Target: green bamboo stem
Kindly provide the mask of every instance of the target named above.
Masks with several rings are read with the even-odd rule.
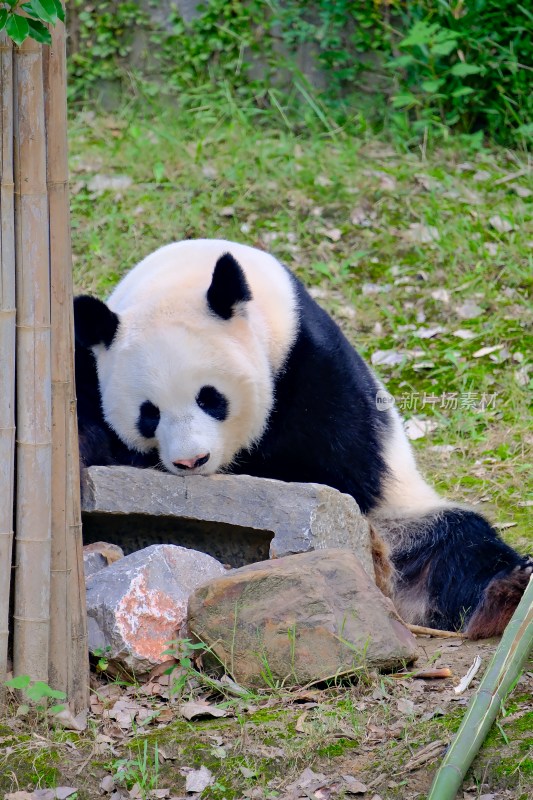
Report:
[[[468,769],[486,737],[496,717],[507,694],[513,685],[529,655],[533,644],[533,575],[520,602],[504,633],[492,660],[484,675],[477,691],[471,701],[457,733],[435,777],[428,800],[454,800]]]

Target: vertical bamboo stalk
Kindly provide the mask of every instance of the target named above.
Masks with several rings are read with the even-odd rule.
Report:
[[[82,542],[76,409],[74,377],[73,297],[68,178],[66,93],[66,38],[64,25],[58,24],[52,31],[52,46],[43,48],[43,66],[45,97],[45,119],[47,139],[47,177],[50,225],[51,342],[52,354],[51,369],[52,391],[52,570],[51,575],[49,681],[53,687],[66,692],[71,708],[76,712],[88,706],[88,659]]]
[[[6,678],[7,666],[9,606],[11,575],[13,530],[15,427],[15,260],[14,235],[13,138],[13,50],[11,42],[4,31],[0,35],[0,374],[1,378],[0,391],[0,690]]]
[[[28,38],[14,53],[14,152],[17,334],[16,356],[17,424],[16,540],[15,603],[13,632],[14,642],[14,674],[29,674],[34,679],[48,681],[51,502],[51,399],[50,352],[49,227],[46,176],[46,158],[41,45]]]

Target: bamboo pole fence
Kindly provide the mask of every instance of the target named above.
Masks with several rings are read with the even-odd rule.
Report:
[[[82,547],[78,444],[74,374],[73,294],[68,175],[66,93],[66,33],[64,25],[58,24],[52,31],[52,45],[42,48],[45,95],[45,119],[47,138],[47,178],[50,232],[52,440],[52,523],[49,680],[54,687],[61,687],[77,708],[88,706],[86,613]],[[71,653],[69,658],[63,657],[66,652]]]
[[[50,330],[49,229],[46,175],[46,149],[41,45],[27,38],[22,45],[14,50],[15,104],[14,123],[16,300],[17,310],[16,381],[17,400],[16,415],[16,455],[17,459],[15,605],[13,619],[13,667],[15,675],[28,675],[38,680],[48,682],[48,659],[50,604],[51,493],[51,379]]]
[[[42,45],[29,38],[15,48],[4,34],[0,36],[0,253],[0,513],[0,690],[8,668],[8,644],[12,645],[13,675],[28,675],[66,693],[71,710],[76,713],[88,706],[88,661],[83,571],[75,390],[70,228],[67,153],[65,27],[60,23],[51,31],[52,45]]]
[[[0,314],[0,374],[1,378],[0,399],[0,693],[7,674],[9,607],[11,576],[13,529],[15,424],[15,272],[14,217],[13,150],[13,48],[10,40],[3,31],[0,35],[0,81],[2,88],[0,103]]]

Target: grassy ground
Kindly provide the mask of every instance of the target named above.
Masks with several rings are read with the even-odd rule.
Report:
[[[501,527],[507,539],[521,549],[527,548],[531,521],[531,446],[533,442],[528,407],[532,384],[527,361],[531,353],[531,300],[533,231],[531,213],[533,193],[527,163],[513,152],[488,150],[465,152],[453,144],[432,153],[402,153],[377,140],[356,140],[342,136],[297,136],[278,126],[254,126],[242,111],[218,109],[176,119],[154,112],[148,120],[126,113],[112,117],[78,116],[71,125],[75,271],[76,288],[105,295],[134,263],[157,246],[184,237],[224,237],[267,248],[294,269],[335,317],[366,359],[379,358],[376,367],[406,417],[415,416],[426,435],[415,443],[424,470],[438,489],[456,499],[481,506]],[[109,177],[120,179],[114,189]]]
[[[404,153],[372,138],[354,141],[343,136],[297,136],[279,126],[256,126],[235,108],[174,119],[156,111],[146,120],[128,112],[110,117],[81,114],[71,124],[72,212],[76,289],[106,295],[125,271],[156,246],[182,237],[224,237],[267,248],[294,269],[331,312],[365,357],[372,360],[406,416],[416,419],[426,434],[414,443],[426,474],[439,489],[455,499],[476,504],[502,526],[503,536],[520,549],[531,548],[531,429],[528,414],[531,383],[526,362],[531,353],[531,193],[526,162],[514,153],[490,150],[464,152],[453,142],[437,152]],[[295,784],[306,767],[325,776],[321,787],[304,795],[313,799],[348,796],[342,775],[363,781],[365,798],[409,800],[426,796],[434,768],[462,715],[464,703],[451,689],[479,652],[486,666],[494,644],[421,641],[422,661],[453,668],[454,678],[438,682],[370,676],[358,685],[293,695],[277,691],[230,703],[230,718],[185,723],[175,706],[143,698],[157,713],[151,723],[121,729],[107,713],[122,692],[98,688],[100,709],[84,734],[52,731],[43,718],[14,717],[0,727],[0,793],[30,786],[73,785],[81,800],[97,797],[102,776],[124,776],[114,786],[140,786],[136,799],[158,787],[161,797],[183,797],[185,790],[184,770],[207,766],[215,782],[201,796],[207,800],[298,797],[300,790]],[[493,731],[464,784],[465,798],[491,797],[495,800],[524,800],[531,796],[531,695],[533,676],[525,673],[507,704],[507,716]],[[436,750],[416,767],[411,758],[436,741]]]
[[[202,800],[347,800],[354,795],[369,800],[424,800],[436,767],[461,720],[472,689],[458,697],[451,688],[479,654],[485,668],[495,643],[448,642],[420,639],[421,663],[451,667],[455,677],[449,680],[400,679],[369,674],[357,684],[328,688],[308,688],[290,693],[282,690],[259,692],[240,698],[219,694],[213,699],[227,714],[226,718],[186,721],[180,712],[181,702],[189,698],[189,690],[170,703],[151,693],[153,688],[93,683],[92,712],[87,730],[81,734],[52,727],[43,715],[22,716],[20,711],[0,727],[0,793],[37,787],[71,787],[77,790],[77,800],[90,800],[117,790],[110,800],[185,800],[186,778],[189,771],[210,770],[210,784],[201,795]],[[465,780],[463,800],[531,800],[533,701],[533,674],[523,675]],[[32,800],[23,793],[7,800]],[[115,713],[119,703],[131,712]],[[200,688],[192,694],[206,694]]]

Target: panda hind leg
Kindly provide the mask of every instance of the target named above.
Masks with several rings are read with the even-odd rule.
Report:
[[[493,578],[486,588],[481,601],[476,610],[469,620],[465,630],[465,635],[471,639],[485,638],[498,635],[503,632],[511,618],[528,584],[533,571],[533,559],[529,558],[502,576]]]
[[[448,630],[461,630],[470,638],[483,638],[501,634],[521,598],[533,569],[533,560],[518,554],[501,539],[498,534],[482,516],[471,510],[447,505],[419,516],[371,515],[371,522],[388,544],[394,569],[392,596],[399,612],[406,622]]]

